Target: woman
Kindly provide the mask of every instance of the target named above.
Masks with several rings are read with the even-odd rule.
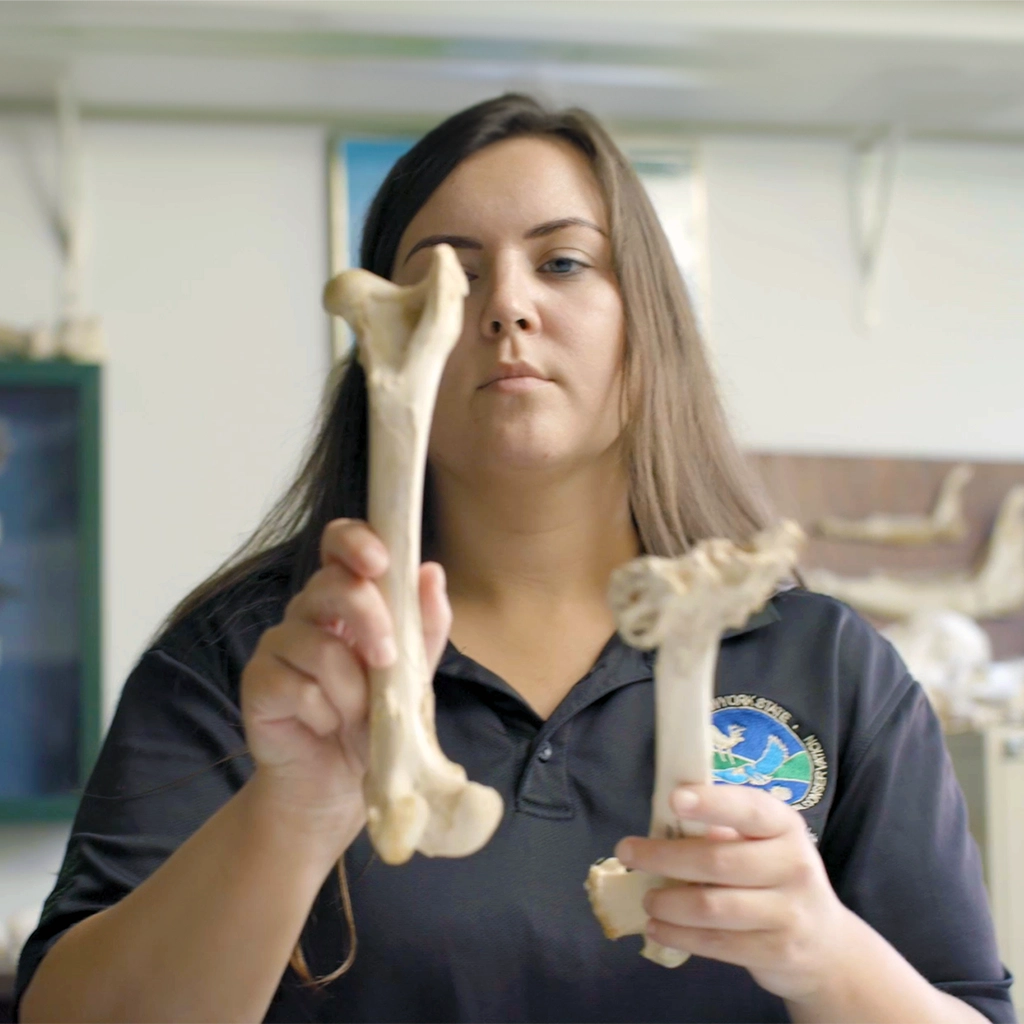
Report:
[[[355,363],[347,367],[301,479],[254,541],[256,552],[189,599],[129,679],[76,821],[65,864],[20,968],[22,1020],[810,1020],[966,1022],[1013,1019],[963,807],[933,715],[889,646],[844,606],[798,590],[784,593],[722,644],[715,716],[725,744],[721,786],[679,790],[677,813],[711,825],[707,838],[645,841],[653,769],[651,659],[618,641],[604,598],[610,570],[642,551],[674,555],[705,535],[745,537],[765,521],[727,434],[677,271],[640,185],[602,129],[581,112],[547,113],[526,97],[506,96],[460,113],[429,134],[392,170],[367,217],[362,265],[405,285],[421,277],[432,245],[453,244],[471,281],[463,334],[444,371],[430,442],[421,607],[436,683],[438,734],[448,755],[505,798],[506,816],[485,849],[463,861],[417,857],[398,869],[381,865],[367,845],[360,785],[366,747],[366,670],[395,658],[388,615],[376,584],[389,554],[365,524],[365,382]],[[616,847],[625,863],[696,884],[650,893],[651,935],[697,955],[675,972],[638,958],[636,940],[604,940],[582,891],[588,864]],[[771,796],[738,769],[775,740],[794,767]],[[328,976],[347,952],[346,971],[324,986],[302,985],[300,973]],[[343,911],[350,893],[360,950],[354,958]],[[331,869],[343,858],[345,886]]]

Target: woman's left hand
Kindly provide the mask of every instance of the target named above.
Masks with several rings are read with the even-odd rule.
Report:
[[[615,853],[623,864],[680,883],[649,891],[644,906],[650,917],[648,935],[662,945],[745,967],[763,988],[783,998],[800,1000],[814,995],[842,959],[852,914],[837,898],[805,823],[798,812],[765,792],[746,787],[708,785],[679,787],[672,795],[673,810],[681,820],[703,822],[710,828],[707,836],[660,840],[631,837],[620,842]]]

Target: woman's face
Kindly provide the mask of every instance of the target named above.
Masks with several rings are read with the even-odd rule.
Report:
[[[392,279],[401,284],[416,283],[427,270],[430,246],[446,241],[455,248],[470,282],[462,334],[447,363],[440,386],[428,453],[434,468],[461,476],[485,469],[579,468],[607,453],[620,436],[624,322],[622,301],[612,262],[608,217],[600,190],[584,156],[569,144],[551,138],[527,137],[495,143],[462,162],[427,201],[402,234]]]

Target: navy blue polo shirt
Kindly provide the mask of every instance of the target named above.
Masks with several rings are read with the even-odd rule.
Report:
[[[640,937],[607,941],[590,910],[583,884],[592,861],[611,854],[618,839],[647,830],[653,781],[653,658],[612,636],[591,670],[544,721],[503,680],[448,645],[435,680],[438,734],[443,750],[475,779],[500,791],[505,814],[491,842],[464,860],[416,856],[404,866],[386,866],[374,855],[364,832],[345,855],[359,944],[353,969],[320,992],[304,989],[289,967],[268,1012],[267,1021],[786,1021],[784,1002],[761,989],[744,969],[697,957],[671,971],[639,957]],[[843,902],[888,939],[926,978],[995,1021],[1014,1021],[1007,976],[997,955],[977,851],[968,833],[965,808],[932,710],[890,645],[849,608],[829,598],[794,589],[777,595],[763,612],[723,640],[717,671],[714,772],[719,784],[760,786],[799,809],[816,838],[832,884]],[[284,575],[250,580],[192,614],[147,652],[129,678],[77,815],[60,876],[21,958],[16,994],[20,995],[48,949],[70,925],[118,901],[152,872],[246,781],[253,769],[244,749],[238,694],[240,673],[263,630],[280,620],[289,591]],[[303,934],[311,971],[326,975],[346,956],[348,937],[334,874],[322,887]]]

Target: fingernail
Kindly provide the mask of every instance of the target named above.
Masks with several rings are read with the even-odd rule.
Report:
[[[374,667],[381,668],[390,667],[397,659],[398,653],[396,643],[392,637],[386,637],[377,641],[372,647],[370,653],[370,660]]]
[[[634,850],[633,844],[626,840],[622,840],[615,849],[615,856],[625,867],[631,867],[633,862]]]
[[[699,804],[699,798],[697,794],[691,790],[685,789],[677,789],[672,796],[672,803],[674,812],[679,816],[683,816],[694,809]]]
[[[383,549],[376,546],[371,546],[365,550],[364,555],[368,570],[372,575],[378,575],[382,573],[386,570],[388,563],[387,556]]]

